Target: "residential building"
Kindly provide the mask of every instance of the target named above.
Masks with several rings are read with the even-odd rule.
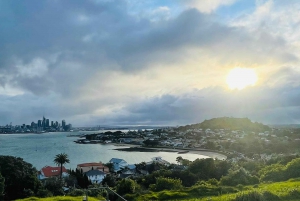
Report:
[[[105,173],[109,173],[109,168],[101,163],[91,162],[92,163],[88,163],[78,164],[77,167],[78,170],[83,172],[84,173],[85,173],[91,170],[100,170]]]
[[[44,167],[40,170],[38,175],[38,179],[42,180],[43,179],[51,178],[52,177],[56,177],[60,176],[61,167],[56,167],[46,166]],[[62,170],[62,177],[67,177],[69,175],[67,170],[63,165]]]

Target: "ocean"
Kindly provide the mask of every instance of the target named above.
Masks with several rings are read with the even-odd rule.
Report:
[[[192,161],[198,158],[218,157],[213,155],[203,155],[188,153],[179,155],[175,152],[130,152],[114,150],[121,147],[108,144],[104,145],[100,144],[77,144],[73,142],[78,137],[66,137],[71,134],[73,135],[80,134],[77,132],[53,132],[55,133],[32,134],[10,134],[0,135],[0,155],[9,155],[23,158],[25,161],[30,163],[39,170],[45,166],[55,166],[54,162],[53,162],[55,155],[62,153],[66,153],[70,159],[70,163],[65,165],[66,168],[76,169],[77,164],[91,162],[100,162],[107,163],[112,158],[122,158],[130,164],[134,164],[142,162],[148,162],[154,157],[160,156],[165,160],[172,163],[176,163],[176,157],[181,156],[184,158]],[[96,133],[94,132],[79,132],[82,133]]]

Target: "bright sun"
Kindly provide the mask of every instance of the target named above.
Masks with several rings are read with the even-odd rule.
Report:
[[[228,75],[226,81],[230,89],[236,89],[240,90],[248,86],[254,86],[257,81],[257,76],[254,70],[253,69],[245,68],[239,68],[239,67],[231,70]]]

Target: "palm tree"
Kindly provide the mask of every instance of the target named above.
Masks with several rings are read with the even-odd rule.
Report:
[[[58,166],[60,165],[61,169],[60,174],[60,179],[62,176],[62,166],[65,164],[70,162],[69,158],[68,160],[68,155],[64,153],[60,153],[62,154],[57,154],[54,159],[54,163]]]

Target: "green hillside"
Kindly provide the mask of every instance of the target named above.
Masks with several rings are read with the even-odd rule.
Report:
[[[279,182],[267,184],[262,184],[251,186],[238,186],[235,191],[241,190],[236,193],[229,193],[229,191],[234,191],[234,188],[225,186],[221,187],[200,185],[189,188],[186,188],[182,190],[173,191],[169,191],[151,192],[129,200],[141,201],[146,200],[166,200],[199,201],[300,201],[300,179],[293,179],[283,182]]]
[[[234,130],[253,131],[258,132],[267,131],[271,128],[267,126],[257,122],[252,122],[250,119],[246,118],[241,118],[225,117],[221,117],[219,118],[215,118],[208,120],[206,120],[201,123],[183,126],[179,127],[178,130],[197,129],[201,128],[202,129],[227,129]]]

